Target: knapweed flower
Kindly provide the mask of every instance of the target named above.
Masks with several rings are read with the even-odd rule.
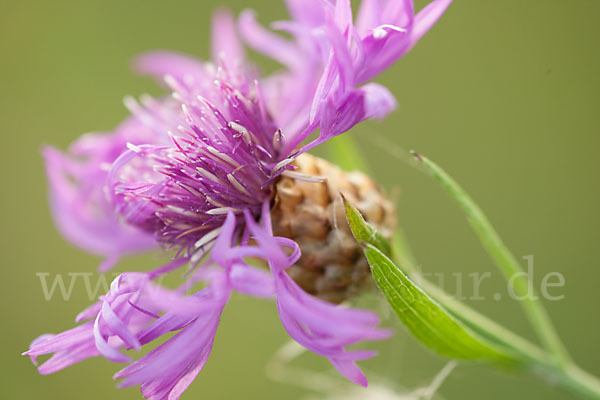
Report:
[[[136,61],[137,71],[154,76],[171,90],[171,96],[125,100],[132,116],[112,133],[87,135],[78,140],[67,155],[50,148],[45,150],[53,215],[63,234],[77,245],[106,257],[101,269],[110,268],[122,255],[158,246],[176,251],[171,263],[146,273],[123,273],[113,281],[110,291],[76,318],[83,325],[57,335],[45,335],[35,340],[27,354],[33,358],[53,352],[53,356],[39,367],[40,373],[50,373],[86,358],[101,355],[114,362],[131,362],[124,350],[137,349],[172,331],[177,334],[116,374],[123,386],[140,385],[144,397],[151,399],[177,399],[207,362],[221,315],[233,290],[254,297],[275,298],[281,321],[290,336],[306,348],[329,359],[335,368],[351,381],[366,386],[366,377],[354,362],[374,356],[374,352],[346,348],[362,341],[386,339],[391,332],[379,328],[375,313],[336,305],[358,291],[369,275],[365,259],[351,237],[338,199],[340,192],[356,203],[367,219],[389,234],[393,228],[393,208],[370,178],[360,173],[345,173],[329,163],[305,154],[308,150],[344,132],[365,119],[385,117],[397,104],[386,88],[368,81],[407,52],[444,12],[451,0],[435,0],[415,16],[411,0],[364,0],[354,22],[349,0],[286,0],[292,19],[273,24],[274,28],[287,32],[292,39],[283,38],[260,26],[248,10],[237,21],[227,12],[218,12],[213,21],[213,62],[203,62],[180,54],[157,52],[142,55]],[[279,61],[285,69],[263,79],[247,61],[241,37],[251,47]],[[180,289],[167,290],[156,283],[156,278],[185,265],[188,269]],[[198,293],[186,295],[198,281],[205,285]],[[257,261],[262,261],[268,268],[256,267]]]

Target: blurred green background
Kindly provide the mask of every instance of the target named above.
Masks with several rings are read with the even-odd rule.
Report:
[[[416,48],[378,79],[397,96],[400,108],[382,123],[369,122],[351,131],[370,162],[376,178],[387,188],[399,187],[399,218],[425,271],[447,274],[447,289],[454,290],[451,273],[489,271],[494,275],[480,289],[486,300],[468,303],[520,333],[532,337],[517,303],[506,298],[494,301],[492,293],[505,293],[505,284],[477,242],[459,210],[433,180],[410,165],[403,149],[415,149],[443,165],[477,200],[518,257],[534,254],[536,287],[547,272],[560,271],[565,275],[564,300],[546,303],[563,339],[580,365],[592,373],[600,375],[598,232],[600,225],[598,109],[600,105],[599,1],[589,0],[570,2],[556,0],[502,1],[458,0]],[[64,148],[83,132],[112,129],[127,113],[121,102],[124,95],[159,92],[150,80],[134,76],[129,69],[130,57],[148,49],[167,48],[207,57],[210,14],[220,4],[238,12],[246,6],[256,8],[263,23],[286,16],[282,2],[227,0],[145,1],[1,1],[0,6],[0,113],[5,144],[0,158],[2,178],[2,299],[2,397],[8,399],[139,399],[138,388],[117,390],[110,376],[121,367],[102,359],[92,359],[51,376],[39,376],[27,358],[19,355],[38,334],[71,328],[74,316],[89,303],[83,285],[76,285],[70,301],[45,301],[36,272],[64,273],[93,271],[100,260],[71,246],[58,235],[49,215],[40,146],[45,143]],[[226,309],[210,361],[183,398],[324,398],[324,394],[267,379],[263,367],[287,338],[278,320],[274,303],[235,298]],[[385,324],[397,327],[396,338],[374,346],[383,352],[378,358],[362,363],[372,381],[409,389],[428,383],[445,362],[422,347],[388,316]],[[507,376],[480,366],[461,366],[449,377],[440,392],[445,399],[567,399],[571,396],[528,377]],[[323,371],[324,375],[338,383],[327,362],[311,354],[301,357],[297,365]],[[121,262],[119,270],[158,265],[162,260],[155,254]],[[376,306],[386,316],[384,305]]]

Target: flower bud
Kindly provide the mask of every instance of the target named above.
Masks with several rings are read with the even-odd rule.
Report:
[[[367,286],[371,280],[369,266],[360,246],[353,237],[345,215],[341,194],[359,209],[367,221],[371,224],[386,238],[392,238],[396,218],[394,207],[374,181],[366,175],[357,171],[345,172],[330,162],[304,153],[293,163],[297,168],[293,173],[282,176],[275,185],[275,194],[272,209],[273,230],[275,235],[287,237],[297,242],[302,252],[300,260],[288,270],[289,276],[306,291],[329,302],[340,303],[354,296]]]

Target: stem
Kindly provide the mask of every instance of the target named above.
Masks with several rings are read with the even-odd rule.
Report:
[[[329,146],[331,157],[330,161],[332,162],[345,171],[360,171],[370,175],[370,168],[366,160],[361,155],[361,150],[352,136],[346,135],[340,135],[327,142]]]
[[[415,394],[417,394],[419,400],[431,400],[435,395],[439,389],[446,379],[450,374],[456,367],[458,365],[456,361],[453,360],[448,362],[439,373],[435,376],[433,380],[428,387],[416,391]]]
[[[571,362],[564,364],[557,363],[553,358],[548,356],[542,349],[449,295],[439,287],[420,276],[417,269],[415,260],[410,250],[410,246],[403,235],[395,235],[392,244],[393,257],[398,260],[398,264],[404,268],[404,272],[410,275],[411,279],[420,286],[452,315],[477,333],[500,346],[507,348],[520,357],[528,372],[553,384],[558,385],[581,398],[600,400],[600,381],[595,377],[582,370]]]
[[[422,287],[435,299],[439,302],[455,317],[483,336],[511,350],[522,357],[523,364],[527,367],[528,372],[558,385],[582,398],[595,399],[600,399],[600,380],[581,369],[571,362],[564,364],[558,364],[539,347],[493,321],[450,296],[433,284],[427,281],[423,281]]]
[[[519,263],[501,239],[485,215],[464,190],[443,170],[437,165],[428,159],[416,153],[412,153],[428,169],[457,202],[466,214],[468,220],[485,249],[508,280],[516,276],[527,276]],[[517,295],[522,298],[521,303],[529,320],[545,348],[553,354],[559,364],[566,365],[570,364],[570,358],[541,302],[533,292],[528,279],[514,279],[514,288]]]
[[[563,366],[551,365],[553,364],[543,365],[538,363],[532,366],[530,372],[534,375],[544,379],[553,385],[559,386],[580,398],[585,399],[597,400],[600,399],[600,381],[573,364]]]
[[[569,388],[574,392],[591,399],[600,399],[600,382],[597,378],[582,370],[578,366],[571,364],[560,370],[558,377],[564,386]]]
[[[600,400],[600,380],[581,369],[572,362],[541,303],[531,299],[524,304],[525,310],[533,325],[546,348],[552,352],[552,357],[539,347],[452,297],[436,286],[418,275],[417,263],[405,235],[401,233],[394,236],[392,247],[393,258],[398,259],[406,274],[411,276],[430,295],[442,305],[456,318],[460,320],[473,330],[499,345],[511,350],[520,356],[524,365],[530,373],[560,386],[581,398]],[[424,157],[413,153],[435,176],[458,202],[466,213],[472,226],[488,252],[508,279],[514,274],[524,271],[493,228],[487,218],[460,186],[439,167]],[[338,143],[337,152],[351,154],[338,159],[346,169],[368,170],[355,144],[349,139],[342,143]],[[522,295],[527,294],[528,282],[521,279],[515,289]]]

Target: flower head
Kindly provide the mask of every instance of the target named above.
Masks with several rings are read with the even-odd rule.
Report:
[[[178,250],[172,262],[148,273],[124,273],[114,281],[109,292],[78,317],[84,324],[56,336],[42,336],[32,343],[28,356],[55,353],[39,370],[47,374],[88,357],[100,355],[114,362],[130,362],[123,350],[137,349],[175,330],[178,334],[114,375],[124,386],[139,385],[146,399],[177,399],[207,362],[221,315],[233,290],[254,297],[275,298],[280,318],[287,332],[302,346],[329,359],[334,367],[351,381],[364,386],[368,381],[355,362],[373,356],[373,352],[346,348],[362,341],[388,338],[390,331],[378,328],[379,318],[370,311],[344,308],[313,296],[294,280],[290,270],[301,258],[305,242],[272,233],[273,204],[284,199],[282,177],[314,185],[324,181],[298,168],[308,150],[368,119],[385,117],[396,105],[389,91],[376,83],[365,83],[403,55],[429,29],[449,4],[449,0],[436,0],[415,16],[409,0],[364,0],[355,23],[348,0],[311,0],[310,8],[301,0],[286,0],[293,20],[274,23],[274,28],[290,32],[292,39],[285,39],[259,26],[252,12],[244,12],[237,22],[228,12],[218,12],[213,22],[213,62],[202,62],[180,54],[154,51],[136,59],[137,71],[154,76],[171,91],[171,96],[125,101],[133,116],[111,135],[83,137],[72,149],[71,156],[49,149],[45,151],[55,218],[66,237],[92,252],[108,255],[107,268],[121,255],[158,245]],[[240,32],[248,45],[280,62],[286,69],[269,77],[261,78],[246,60]],[[154,279],[186,264],[192,265],[184,283],[174,291],[161,288]],[[184,295],[199,280],[207,286],[190,296]],[[269,270],[250,265],[248,259],[262,260]],[[317,129],[320,133],[315,140],[308,139]],[[353,246],[345,249],[357,257]],[[82,155],[87,156],[82,163],[75,160]],[[308,190],[300,196],[314,197]],[[288,189],[287,198],[296,198]]]
[[[159,127],[171,142],[165,145],[147,144],[139,146],[131,144],[113,164],[108,176],[108,183],[116,209],[130,224],[154,234],[159,241],[169,246],[179,246],[185,256],[200,259],[208,245],[216,239],[229,209],[238,212],[248,209],[257,216],[263,201],[269,198],[270,188],[268,184],[278,161],[278,143],[282,136],[266,112],[257,84],[223,66],[217,69],[206,67],[202,82],[179,80],[171,75],[166,78],[172,89],[177,107],[164,107],[159,104],[131,105],[131,111],[152,126]]]

